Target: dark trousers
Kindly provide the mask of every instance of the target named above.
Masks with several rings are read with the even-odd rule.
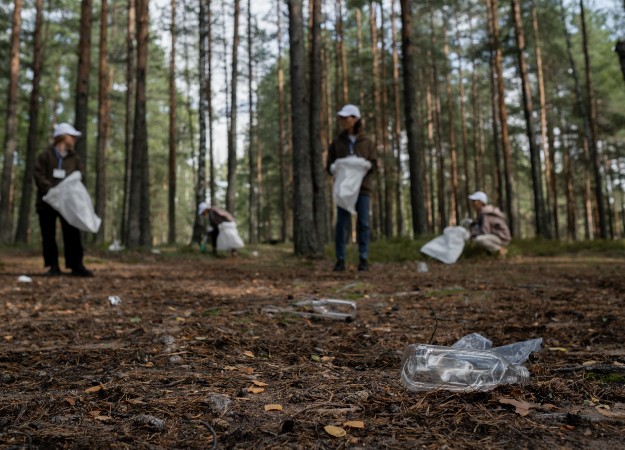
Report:
[[[68,223],[57,211],[50,208],[43,208],[38,211],[42,240],[42,247],[45,267],[54,266],[59,266],[58,257],[58,248],[56,242],[56,223],[57,217],[60,219],[63,237],[65,262],[66,268],[72,269],[81,267],[83,263],[83,249],[81,239],[80,231]]]
[[[369,195],[359,194],[355,208],[357,215],[357,229],[356,227],[359,255],[361,259],[368,259],[368,251],[370,232],[370,199]],[[337,207],[337,217],[335,239],[335,248],[337,260],[345,260],[346,254],[346,244],[348,237],[347,230],[351,220],[351,216],[350,212],[340,207]]]

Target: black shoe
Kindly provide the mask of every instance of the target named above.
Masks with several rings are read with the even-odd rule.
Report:
[[[358,267],[358,271],[368,271],[369,269],[368,262],[366,259],[360,258]]]
[[[343,260],[337,260],[337,261],[332,271],[339,272],[345,271],[345,261]]]
[[[52,277],[61,276],[62,274],[61,270],[60,270],[59,266],[51,266],[51,268],[42,276],[47,277]]]
[[[79,266],[74,268],[73,267],[71,273],[73,276],[84,277],[93,277],[93,272],[82,265]]]

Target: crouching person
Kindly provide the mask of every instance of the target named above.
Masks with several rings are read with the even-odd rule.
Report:
[[[469,225],[472,237],[478,246],[485,249],[491,253],[497,253],[501,256],[505,256],[508,250],[507,247],[511,239],[510,231],[506,221],[506,216],[500,209],[492,205],[489,205],[487,196],[483,191],[478,191],[469,196],[473,207],[477,214],[477,218],[474,222],[469,219],[467,225]]]
[[[238,248],[242,248],[244,245],[236,229],[236,221],[232,214],[224,209],[208,205],[206,202],[201,202],[198,208],[198,214],[208,218],[207,234],[210,238],[214,256],[218,250],[229,250],[234,257]]]

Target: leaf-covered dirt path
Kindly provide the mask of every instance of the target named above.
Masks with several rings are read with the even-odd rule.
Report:
[[[259,248],[260,257],[244,256],[236,259],[172,255],[91,255],[86,263],[97,272],[93,279],[42,278],[39,256],[18,251],[6,251],[0,258],[0,448],[211,448],[216,435],[216,448],[586,448],[609,449],[621,447],[625,433],[625,283],[623,260],[592,257],[473,259],[452,267],[431,263],[429,273],[417,273],[416,263],[374,264],[369,273],[332,273],[330,261],[304,262],[274,248]],[[526,386],[505,386],[488,393],[408,392],[399,381],[400,352],[408,344],[430,342],[446,346],[470,332],[479,332],[499,345],[542,336],[545,348],[530,358],[531,383]],[[359,317],[350,323],[264,313],[263,305],[284,306],[312,296],[356,300]],[[334,437],[325,430],[327,425],[337,426],[342,437]],[[123,303],[112,306],[107,297],[119,295]],[[17,282],[19,275],[31,275],[32,283]]]

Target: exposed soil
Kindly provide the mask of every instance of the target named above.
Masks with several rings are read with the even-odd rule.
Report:
[[[585,448],[622,449],[625,432],[625,283],[623,260],[600,258],[476,258],[454,266],[431,263],[429,273],[417,273],[416,264],[373,264],[370,273],[358,273],[352,266],[342,275],[331,272],[331,261],[301,262],[276,247],[260,247],[258,257],[217,258],[192,255],[91,254],[86,263],[97,275],[91,279],[41,277],[40,256],[19,251],[4,251],[0,264],[0,448],[212,448],[215,433],[217,448]],[[401,350],[411,342],[449,345],[470,332],[478,332],[500,345],[536,337],[544,338],[544,348],[526,363],[532,375],[529,386],[501,386],[488,393],[408,392],[399,381]],[[261,310],[264,305],[283,306],[311,296],[357,300],[358,318],[350,323],[285,315],[269,315]],[[501,398],[530,402],[529,414],[523,416]],[[330,424],[347,430],[344,437],[333,437],[324,430]],[[363,421],[364,430],[343,425],[346,421]],[[114,307],[107,297],[117,295],[123,302]],[[31,275],[32,283],[17,282],[19,275]],[[282,411],[265,411],[265,405],[281,405]]]

